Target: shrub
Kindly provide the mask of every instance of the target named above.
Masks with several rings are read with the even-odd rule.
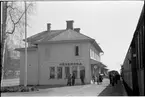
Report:
[[[28,87],[22,86],[13,86],[11,87],[1,87],[1,92],[27,92],[34,91],[38,91],[38,88],[37,88],[33,86],[34,87],[26,86]]]

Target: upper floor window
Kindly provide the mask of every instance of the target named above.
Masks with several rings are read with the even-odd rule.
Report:
[[[90,58],[93,59],[93,52],[91,48],[90,51]]]
[[[75,56],[79,56],[79,46],[75,46]]]
[[[92,57],[94,60],[94,51],[92,51]]]
[[[95,52],[94,55],[94,59],[97,60],[97,57],[95,56],[97,56]]]
[[[90,48],[90,58],[92,55],[91,49]]]

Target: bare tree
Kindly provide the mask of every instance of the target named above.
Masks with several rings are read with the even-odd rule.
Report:
[[[2,52],[1,56],[2,60],[1,63],[2,61],[1,66],[1,79],[3,79],[4,69],[3,70],[4,66],[4,62],[6,47],[6,45],[8,41],[8,37],[11,35],[19,34],[19,37],[23,38],[21,36],[23,35],[24,31],[23,32],[24,26],[25,20],[24,22],[25,17],[24,16],[26,11],[28,14],[31,14],[33,10],[34,6],[34,3],[33,2],[29,2],[28,1],[27,6],[25,11],[24,4],[24,2],[17,2],[11,1],[13,2],[3,1],[1,5],[2,5],[2,20],[1,29],[2,27],[1,34],[1,52]]]

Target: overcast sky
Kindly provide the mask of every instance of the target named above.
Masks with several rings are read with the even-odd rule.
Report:
[[[106,65],[107,65],[108,69],[112,69],[119,70],[120,68],[120,64],[122,64],[124,60],[126,54],[135,30],[144,2],[145,1],[92,1],[59,1],[51,2],[53,1],[46,2],[48,1],[45,1],[41,2],[36,2],[37,5],[35,14],[30,17],[28,22],[30,26],[28,29],[28,36],[30,36],[45,30],[47,29],[47,23],[51,23],[51,29],[65,29],[66,27],[66,20],[74,20],[74,27],[78,27],[81,29],[80,32],[86,35],[95,39],[97,43],[99,43],[100,46],[104,52],[104,55],[101,56],[101,62],[102,62]]]

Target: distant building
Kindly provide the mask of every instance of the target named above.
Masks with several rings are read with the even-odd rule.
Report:
[[[76,79],[76,84],[80,84],[81,83],[80,76],[83,75],[85,76],[85,83],[90,83],[92,78],[92,75],[97,75],[101,70],[100,68],[104,66],[100,61],[100,53],[103,53],[102,49],[99,46],[94,39],[80,33],[80,28],[73,28],[73,22],[75,21],[66,21],[67,25],[66,29],[60,30],[51,30],[51,23],[47,24],[47,30],[27,38],[27,41],[29,45],[27,49],[28,49],[28,68],[27,72],[28,78],[28,85],[39,85],[60,84],[66,84],[68,75],[70,72],[70,74],[75,73]],[[23,48],[19,48],[15,50],[21,51],[20,52],[20,84],[22,85],[24,84],[25,72],[25,49]]]

